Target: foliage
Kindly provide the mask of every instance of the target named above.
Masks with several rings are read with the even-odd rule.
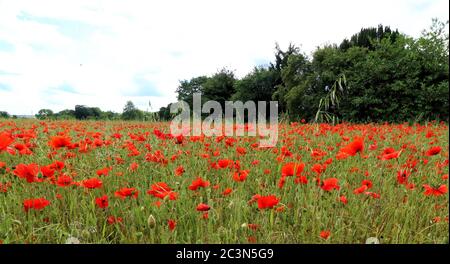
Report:
[[[136,108],[132,101],[127,101],[126,105],[124,107],[122,115],[122,119],[125,120],[142,120],[144,116],[144,113],[140,110]]]
[[[225,106],[225,101],[229,100],[235,91],[235,77],[233,72],[225,68],[224,68],[206,80],[203,85],[202,96],[202,101],[206,101],[211,100],[216,101],[220,103],[223,110]]]
[[[9,113],[5,111],[0,111],[0,118],[5,118],[5,119],[10,117]]]
[[[233,71],[223,68],[211,76],[203,75],[180,81],[176,91],[178,95],[177,99],[187,102],[192,109],[192,95],[198,92],[202,94],[202,103],[208,100],[218,101],[223,108],[226,101],[267,101],[274,100],[278,101],[280,116],[287,117],[292,120],[301,119],[312,121],[323,115],[317,116],[317,107],[321,107],[320,113],[329,112],[341,121],[364,122],[400,122],[414,120],[423,121],[437,119],[449,121],[449,44],[448,23],[433,19],[431,27],[423,31],[421,36],[417,38],[410,37],[386,26],[364,28],[339,44],[331,44],[319,47],[308,58],[298,47],[291,43],[286,50],[282,50],[278,44],[275,45],[274,61],[267,66],[256,67],[242,78],[237,78]],[[36,116],[41,119],[64,119],[153,120],[170,120],[173,116],[170,112],[170,104],[154,113],[144,112],[136,108],[132,102],[127,102],[122,115],[110,111],[102,112],[99,108],[80,105],[75,106],[75,110],[64,110],[55,114],[49,109],[42,109]],[[339,111],[334,113],[332,101],[327,111],[323,109],[333,83],[345,74],[348,86],[352,88],[339,102]],[[2,112],[2,116],[6,117],[7,113]]]
[[[39,113],[35,115],[36,117],[37,118],[41,120],[53,118],[54,116],[54,114],[52,110],[48,109],[42,109],[37,112]]]
[[[327,95],[320,99],[317,112],[316,111],[315,122],[326,122],[330,123],[335,124],[339,122],[339,104],[342,98],[347,92],[346,80],[345,75],[341,75],[335,82],[331,88],[326,90],[328,90]]]
[[[130,244],[161,243],[165,244],[288,243],[362,244],[370,237],[376,237],[384,244],[448,244],[449,234],[448,157],[449,129],[446,123],[412,124],[312,124],[280,123],[278,144],[270,149],[257,147],[260,138],[256,136],[176,138],[170,135],[170,122],[53,121],[21,120],[8,120],[0,123],[0,240],[5,244],[67,243],[75,239],[83,244]],[[261,201],[270,197],[270,204]]]

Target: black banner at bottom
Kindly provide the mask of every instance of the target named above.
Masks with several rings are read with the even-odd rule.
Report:
[[[300,263],[305,261],[310,262],[332,262],[336,261],[355,262],[361,263],[379,261],[399,258],[403,261],[425,259],[427,261],[448,256],[450,245],[294,245],[290,244],[284,245],[277,244],[229,245],[163,245],[157,244],[155,245],[0,245],[0,262],[5,263],[7,259],[18,261],[24,258],[46,262],[70,260],[83,264],[87,261],[106,263],[114,262],[127,263],[134,262],[138,260],[149,260],[149,264],[155,260],[162,260],[166,263],[215,263],[219,262],[226,263],[276,263],[280,262],[291,263],[292,260],[296,260]]]

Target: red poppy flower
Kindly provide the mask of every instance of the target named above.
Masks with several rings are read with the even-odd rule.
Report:
[[[327,239],[329,238],[330,234],[331,234],[329,230],[325,230],[320,232],[320,237],[326,240]]]
[[[279,181],[278,184],[278,186],[281,190],[285,184],[286,180],[286,176],[282,176]]]
[[[27,212],[31,209],[37,210],[41,210],[50,204],[50,201],[49,201],[44,198],[37,198],[35,199],[28,199],[24,200],[23,205],[25,212]]]
[[[96,174],[99,176],[107,176],[111,170],[111,168],[107,167],[97,170]]]
[[[17,165],[15,171],[14,169],[13,173],[20,178],[25,178],[29,183],[36,182],[40,182],[41,180],[37,178],[37,176],[39,172],[39,167],[37,164],[33,163],[32,164],[24,165],[26,164],[21,164]]]
[[[177,224],[175,220],[171,219],[169,219],[168,222],[168,227],[170,231],[173,231],[175,229],[176,225]]]
[[[65,165],[63,161],[56,161],[50,165],[51,168],[56,170],[61,171],[65,166]]]
[[[106,195],[103,196],[95,199],[95,201],[96,205],[100,208],[104,208],[108,207],[109,203],[108,200],[108,196]]]
[[[208,211],[210,210],[210,206],[206,204],[202,203],[198,205],[196,209],[198,211]]]
[[[181,133],[180,135],[176,136],[175,139],[175,143],[177,144],[181,144],[183,143],[184,137]]]
[[[325,171],[326,167],[325,165],[318,164],[314,164],[312,168],[312,171],[318,174],[319,175],[323,173]]]
[[[249,173],[249,170],[240,170],[242,171],[234,172],[233,175],[233,179],[237,182],[241,182],[245,181]]]
[[[237,153],[241,155],[245,155],[247,152],[247,150],[245,148],[241,147],[237,147],[236,150]]]
[[[408,183],[408,179],[411,173],[410,171],[404,170],[399,170],[401,171],[397,171],[397,182],[400,184],[406,184]]]
[[[147,194],[151,195],[157,198],[164,199],[165,197],[169,197],[169,200],[176,200],[177,198],[177,193],[173,192],[171,188],[164,182],[158,182],[160,183],[152,184],[151,189],[147,191]]]
[[[339,199],[340,201],[341,202],[344,204],[347,204],[348,202],[347,198],[345,197],[347,196],[342,195],[342,197],[341,195]]]
[[[334,189],[339,190],[340,188],[340,186],[338,184],[338,179],[336,178],[330,178],[323,180],[321,187],[324,191],[330,191]]]
[[[199,188],[204,188],[209,186],[210,184],[210,182],[208,181],[204,181],[202,178],[198,177],[197,179],[193,181],[191,185],[187,188],[189,188],[189,190],[195,191]]]
[[[102,185],[102,181],[96,178],[93,178],[82,181],[82,185],[86,188],[91,189],[100,188]]]
[[[440,153],[442,149],[440,146],[435,146],[433,147],[432,147],[428,150],[426,151],[425,155],[428,156],[432,156],[436,155]]]
[[[283,165],[282,170],[282,176],[300,176],[303,171],[305,167],[305,164],[303,163],[298,163],[290,162]]]
[[[130,170],[133,172],[137,170],[139,166],[136,162],[134,162],[130,164]]]
[[[308,181],[307,177],[302,175],[303,176],[297,177],[296,178],[294,181],[295,183],[300,184],[307,184],[308,182]]]
[[[218,159],[218,164],[220,168],[225,168],[231,166],[233,164],[233,160],[225,159],[220,159],[219,161]]]
[[[5,184],[0,182],[0,193],[7,193],[9,187],[10,188],[12,185],[12,183],[10,182],[5,183]]]
[[[223,192],[222,194],[225,196],[226,196],[232,193],[232,189],[230,188],[226,188]]]
[[[369,188],[368,189],[372,188],[373,184],[372,185],[372,181],[368,180],[363,180],[361,184],[361,185],[365,185]]]
[[[14,140],[11,136],[11,135],[5,132],[1,132],[3,133],[0,133],[0,152],[5,151],[7,151],[7,149],[14,141]]]
[[[49,144],[52,148],[58,149],[63,147],[67,147],[71,145],[71,138],[66,136],[55,136],[50,139]]]
[[[353,141],[344,147],[339,150],[339,153],[343,153],[347,155],[348,156],[355,156],[358,152],[362,152],[364,149],[364,141],[363,137],[355,137]],[[345,157],[341,157],[339,158],[343,158]]]
[[[115,192],[115,196],[121,198],[121,199],[125,199],[127,197],[137,198],[138,196],[139,191],[135,188],[123,188]]]
[[[47,165],[49,166],[42,166],[40,169],[41,172],[44,177],[48,178],[52,178],[54,176],[55,170],[52,165]]]
[[[58,186],[63,187],[70,186],[72,183],[72,178],[69,176],[62,174],[64,175],[59,176],[56,183]]]
[[[381,160],[384,160],[397,159],[400,155],[402,151],[401,150],[399,151],[395,151],[387,154],[383,154],[381,157]]]
[[[427,196],[440,196],[445,194],[446,192],[447,194],[448,189],[446,185],[442,185],[436,188],[429,186],[431,185],[424,184],[423,186],[425,190],[424,195]]]
[[[367,189],[368,191],[368,187],[367,185],[364,185],[360,186],[361,187],[355,189],[353,192],[355,194],[359,194],[364,193]]]
[[[184,167],[181,165],[179,166],[175,169],[175,175],[178,176],[182,176],[185,171]]]
[[[272,208],[279,203],[279,201],[275,195],[270,195],[266,196],[262,196],[257,199],[258,207],[259,209],[263,209]]]
[[[375,199],[379,199],[380,198],[380,194],[372,192],[365,192],[365,196],[366,195],[370,196]]]
[[[121,223],[123,222],[123,218],[121,217],[109,216],[107,219],[108,224],[113,225],[111,224]]]

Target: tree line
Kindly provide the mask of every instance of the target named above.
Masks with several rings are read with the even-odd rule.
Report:
[[[123,113],[119,113],[111,111],[103,111],[97,107],[91,107],[83,105],[76,105],[74,109],[66,109],[55,113],[50,109],[43,109],[39,110],[35,117],[41,120],[68,120],[72,119],[83,120],[157,120],[157,113],[143,111],[137,108],[132,101],[127,101],[123,109]],[[5,111],[0,111],[0,118],[17,118],[17,116],[12,116]]]
[[[414,38],[382,25],[376,27],[364,28],[339,44],[331,44],[316,48],[309,58],[297,45],[290,44],[285,51],[275,44],[274,61],[266,65],[257,66],[243,78],[237,78],[232,70],[223,68],[211,76],[203,75],[180,81],[176,90],[178,99],[186,102],[192,107],[193,94],[198,92],[202,94],[202,101],[215,100],[224,107],[226,101],[278,101],[280,115],[290,120],[299,120],[316,121],[320,112],[337,119],[352,122],[393,122],[435,120],[449,120],[449,42],[448,27],[449,23],[433,19],[431,27],[423,31],[420,37]],[[74,110],[65,110],[55,113],[48,109],[41,109],[36,117],[40,119],[75,119],[142,120],[170,120],[175,115],[170,113],[170,104],[154,113],[139,110],[129,100],[121,114],[110,111],[104,112],[97,107],[77,105]],[[7,118],[9,113],[0,112],[0,117]]]
[[[291,120],[303,119],[311,121],[316,120],[321,104],[333,91],[332,86],[339,81],[339,104],[329,104],[327,113],[341,120],[356,122],[379,122],[386,121],[393,122],[435,120],[448,120],[449,94],[449,47],[448,24],[433,18],[432,27],[423,31],[420,37],[414,38],[382,25],[370,28],[363,28],[348,39],[344,39],[339,45],[333,44],[317,48],[309,58],[299,47],[291,44],[284,51],[276,44],[274,61],[267,65],[255,67],[252,71],[242,78],[236,78],[234,72],[224,68],[211,76],[198,76],[191,79],[181,81],[177,89],[178,99],[185,101],[192,107],[192,95],[197,92],[202,93],[202,101],[213,100],[220,102],[223,107],[226,100],[237,101],[278,101],[280,113]],[[172,117],[169,105],[159,110],[160,119],[168,119]],[[345,80],[345,86],[341,83],[341,79]]]

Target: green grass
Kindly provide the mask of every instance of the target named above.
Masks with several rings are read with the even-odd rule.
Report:
[[[85,243],[248,243],[251,236],[259,243],[364,243],[368,237],[377,237],[383,243],[448,243],[448,193],[438,197],[425,196],[422,184],[429,184],[434,186],[449,183],[441,177],[448,172],[448,165],[439,168],[435,165],[448,159],[448,125],[430,124],[426,126],[416,125],[306,125],[292,126],[281,124],[276,154],[273,149],[264,150],[251,148],[251,143],[258,143],[258,138],[240,137],[233,147],[226,147],[224,141],[217,143],[214,138],[204,138],[203,142],[190,142],[187,137],[183,145],[174,144],[174,139],[162,140],[153,135],[153,129],[158,128],[168,132],[168,123],[110,122],[47,122],[48,133],[43,132],[44,126],[36,121],[20,121],[10,124],[6,121],[0,121],[0,131],[11,130],[16,134],[35,125],[36,138],[31,138],[30,142],[36,144],[31,155],[10,155],[6,151],[0,152],[0,159],[11,171],[0,169],[0,183],[12,182],[6,193],[0,193],[0,239],[5,243],[64,243],[70,235]],[[65,159],[64,173],[73,176],[74,181],[97,177],[96,170],[110,166],[114,169],[107,175],[99,178],[104,182],[101,189],[87,190],[80,186],[59,187],[48,182],[28,183],[12,173],[12,168],[18,164],[38,163],[43,166],[64,158],[67,152],[74,152],[76,157]],[[59,149],[53,159],[48,158],[51,149],[48,143],[50,137],[65,130],[74,142],[91,137],[88,132],[102,132],[102,140],[111,140],[111,145],[98,147],[82,154],[76,150]],[[304,172],[309,181],[307,185],[295,184],[294,177],[288,177],[284,188],[278,188],[282,165],[298,158],[306,164]],[[366,134],[364,154],[341,160],[335,160],[343,136],[351,137]],[[322,175],[321,179],[334,177],[339,179],[340,190],[326,192],[316,185],[311,167],[316,163],[322,163],[330,157],[333,161]],[[244,182],[234,182],[230,169],[211,169],[208,163],[227,158],[240,161],[241,169],[250,169],[250,174]],[[145,193],[151,185],[163,181],[179,194],[176,201],[161,200]],[[409,178],[416,188],[410,191],[397,183],[396,175],[409,158],[419,161]],[[281,201],[274,209],[259,210],[256,203],[248,204],[254,194],[276,195]],[[52,203],[42,210],[25,212],[22,203],[24,199],[44,197]],[[417,152],[407,146],[398,159],[383,161],[376,158],[387,146],[399,150],[405,144],[416,147]],[[168,160],[168,165],[145,161],[146,143],[152,145],[152,152],[160,149]],[[365,178],[374,182],[371,191],[380,194],[380,200],[363,194],[357,195],[352,192]],[[128,198],[124,200],[114,197],[114,192],[123,187],[134,187],[140,191],[138,199]],[[211,182],[210,186],[195,192],[187,188],[199,176]],[[133,142],[141,153],[138,157],[127,157],[128,151],[122,147],[126,140]],[[428,157],[423,155],[432,141],[443,148],[439,155]],[[96,208],[94,199],[106,194],[109,198],[109,207],[105,209]],[[138,133],[150,132],[145,142],[129,140],[127,132]],[[200,202],[212,206],[207,220],[195,209]],[[313,160],[309,150],[317,148],[328,153],[320,160]],[[277,160],[282,146],[286,146],[294,155],[281,161]],[[123,217],[122,224],[107,224],[108,216]],[[235,149],[238,145],[247,148],[247,154],[238,156]],[[175,176],[174,170],[182,164],[186,172],[181,176]],[[170,232],[167,222],[171,218],[177,222],[176,228]],[[327,240],[320,237],[321,230],[328,230],[332,233]],[[137,171],[131,172],[128,168],[133,161],[139,164]],[[150,215],[154,216],[156,224],[152,229],[147,222]],[[226,197],[221,194],[227,186],[234,191]],[[368,150],[374,140],[378,142],[378,150]],[[112,133],[122,133],[122,139],[111,139]],[[348,198],[346,206],[339,201],[341,194]],[[256,231],[248,228],[248,223],[260,225]],[[430,138],[424,137],[430,129],[437,135]],[[124,159],[124,164],[117,164],[114,159],[118,156]],[[212,156],[215,150],[221,151],[219,156]],[[250,165],[255,160],[261,161],[258,165]],[[432,221],[436,217],[441,217],[441,222]],[[158,201],[163,202],[159,208],[154,203]],[[358,172],[351,172],[351,168],[359,168]],[[210,154],[209,160],[200,155]],[[178,155],[177,159],[171,161],[172,155]],[[275,210],[281,206],[285,206],[283,211]],[[268,175],[263,172],[267,169],[272,170]],[[365,170],[371,174],[367,178],[364,174]],[[14,142],[25,142],[17,137]],[[423,159],[428,159],[428,164],[423,164]]]

